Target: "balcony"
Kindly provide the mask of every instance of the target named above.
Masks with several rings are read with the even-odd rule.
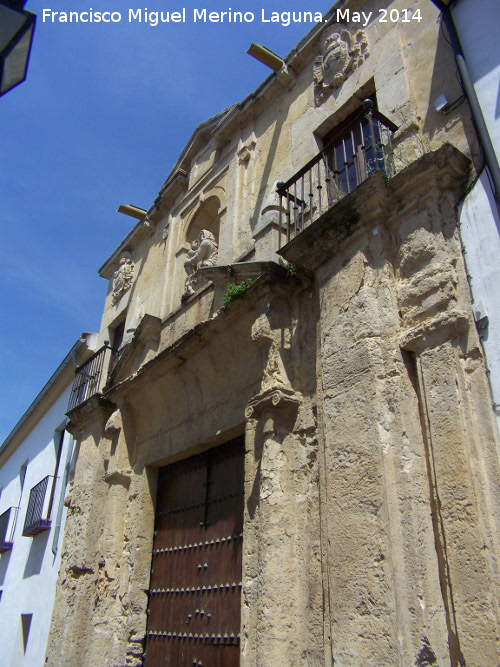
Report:
[[[373,103],[368,99],[364,107],[347,119],[338,129],[322,150],[290,179],[285,183],[279,183],[277,189],[280,200],[279,211],[279,249],[282,244],[282,230],[286,227],[286,244],[290,241],[371,175],[378,171],[390,177],[393,173],[393,154],[391,141],[393,132],[396,128],[390,121],[373,109]]]
[[[48,494],[47,489],[49,484],[49,480],[54,480],[54,476],[47,476],[31,489],[28,504],[22,536],[29,537],[34,536],[50,528],[51,524],[50,516],[52,501],[52,493]]]
[[[106,360],[112,352],[110,345],[104,345],[82,365],[76,369],[75,376],[68,405],[68,412],[80,405],[93,396],[100,392],[104,384],[104,372]]]
[[[0,554],[8,551],[13,548],[13,541],[19,507],[11,507],[0,516]]]

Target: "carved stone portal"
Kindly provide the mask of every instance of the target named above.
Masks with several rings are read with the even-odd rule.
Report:
[[[198,238],[191,243],[191,249],[188,253],[184,265],[187,275],[185,283],[185,288],[184,297],[188,297],[196,291],[199,281],[199,277],[196,272],[201,268],[217,265],[218,255],[218,245],[212,232],[204,229],[199,232]]]
[[[131,287],[135,268],[134,264],[129,253],[125,253],[120,260],[120,265],[113,275],[113,279],[112,302],[114,306],[117,303],[125,292]]]
[[[323,34],[321,45],[321,52],[315,61],[313,70],[314,74],[315,100],[316,106],[320,106],[333,89],[339,87],[348,77],[352,70],[356,69],[369,55],[367,35],[362,31],[351,32],[345,27],[338,23],[327,28]]]

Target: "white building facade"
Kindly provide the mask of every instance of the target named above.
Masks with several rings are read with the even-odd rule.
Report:
[[[465,198],[459,214],[461,235],[474,305],[474,313],[488,366],[493,408],[500,428],[500,206],[500,192],[496,188],[484,154],[484,167],[477,181]],[[500,44],[498,38],[500,23],[500,7],[497,0],[483,0],[479,3],[469,0],[459,0],[451,5],[451,13],[465,57],[465,61],[476,93],[497,164],[500,158]]]
[[[67,420],[65,416],[72,387],[75,362],[88,355],[89,336],[85,335],[74,346],[0,448],[0,625],[1,667],[37,666],[45,663],[45,651],[61,557],[61,548],[67,509],[63,506],[75,455],[73,438],[65,429]]]

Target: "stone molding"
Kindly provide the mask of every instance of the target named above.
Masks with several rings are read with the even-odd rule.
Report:
[[[260,418],[266,410],[279,408],[288,411],[297,410],[302,401],[298,394],[291,389],[283,386],[274,386],[262,392],[249,401],[245,409],[245,416],[247,420]]]
[[[242,148],[238,151],[237,156],[239,165],[247,165],[251,158],[255,149],[256,143],[255,141],[251,141],[242,146]]]
[[[148,214],[153,221],[158,222],[163,216],[167,214],[178,196],[187,191],[189,180],[188,174],[184,169],[178,168],[161,188],[160,192]]]
[[[116,409],[111,415],[106,423],[104,431],[109,438],[114,434],[120,431],[122,427],[120,409]]]
[[[110,485],[113,484],[119,484],[127,488],[129,487],[132,479],[133,470],[125,470],[115,469],[108,472],[103,476],[103,480]]]
[[[142,318],[137,328],[132,332],[132,336],[130,341],[120,349],[114,367],[106,384],[104,391],[108,393],[112,386],[118,382],[120,378],[125,379],[123,376],[131,367],[137,357],[137,351],[145,348],[154,349],[158,348],[160,340],[162,327],[160,318],[146,313]]]
[[[145,345],[158,345],[160,339],[161,329],[161,322],[160,318],[149,314],[145,314],[138,327],[135,334],[135,339]]]
[[[110,400],[102,396],[102,394],[96,394],[66,414],[70,420],[66,426],[66,430],[77,439],[80,439],[83,430],[90,424],[99,420],[105,419],[107,420],[116,409],[116,405]]]
[[[418,325],[408,330],[404,331],[400,337],[400,347],[406,350],[417,352],[434,347],[454,338],[468,330],[470,322],[466,313],[458,309],[454,309],[436,317],[426,320]]]

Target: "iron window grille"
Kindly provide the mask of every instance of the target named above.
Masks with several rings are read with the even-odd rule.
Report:
[[[14,535],[19,507],[9,507],[0,517],[0,553],[3,553],[12,549],[13,547]]]
[[[48,494],[47,491],[50,479],[55,480],[53,476],[47,476],[31,489],[29,499],[23,530],[23,535],[28,537],[37,535],[39,533],[49,529],[51,525],[51,521],[50,517],[52,500],[53,493]]]

